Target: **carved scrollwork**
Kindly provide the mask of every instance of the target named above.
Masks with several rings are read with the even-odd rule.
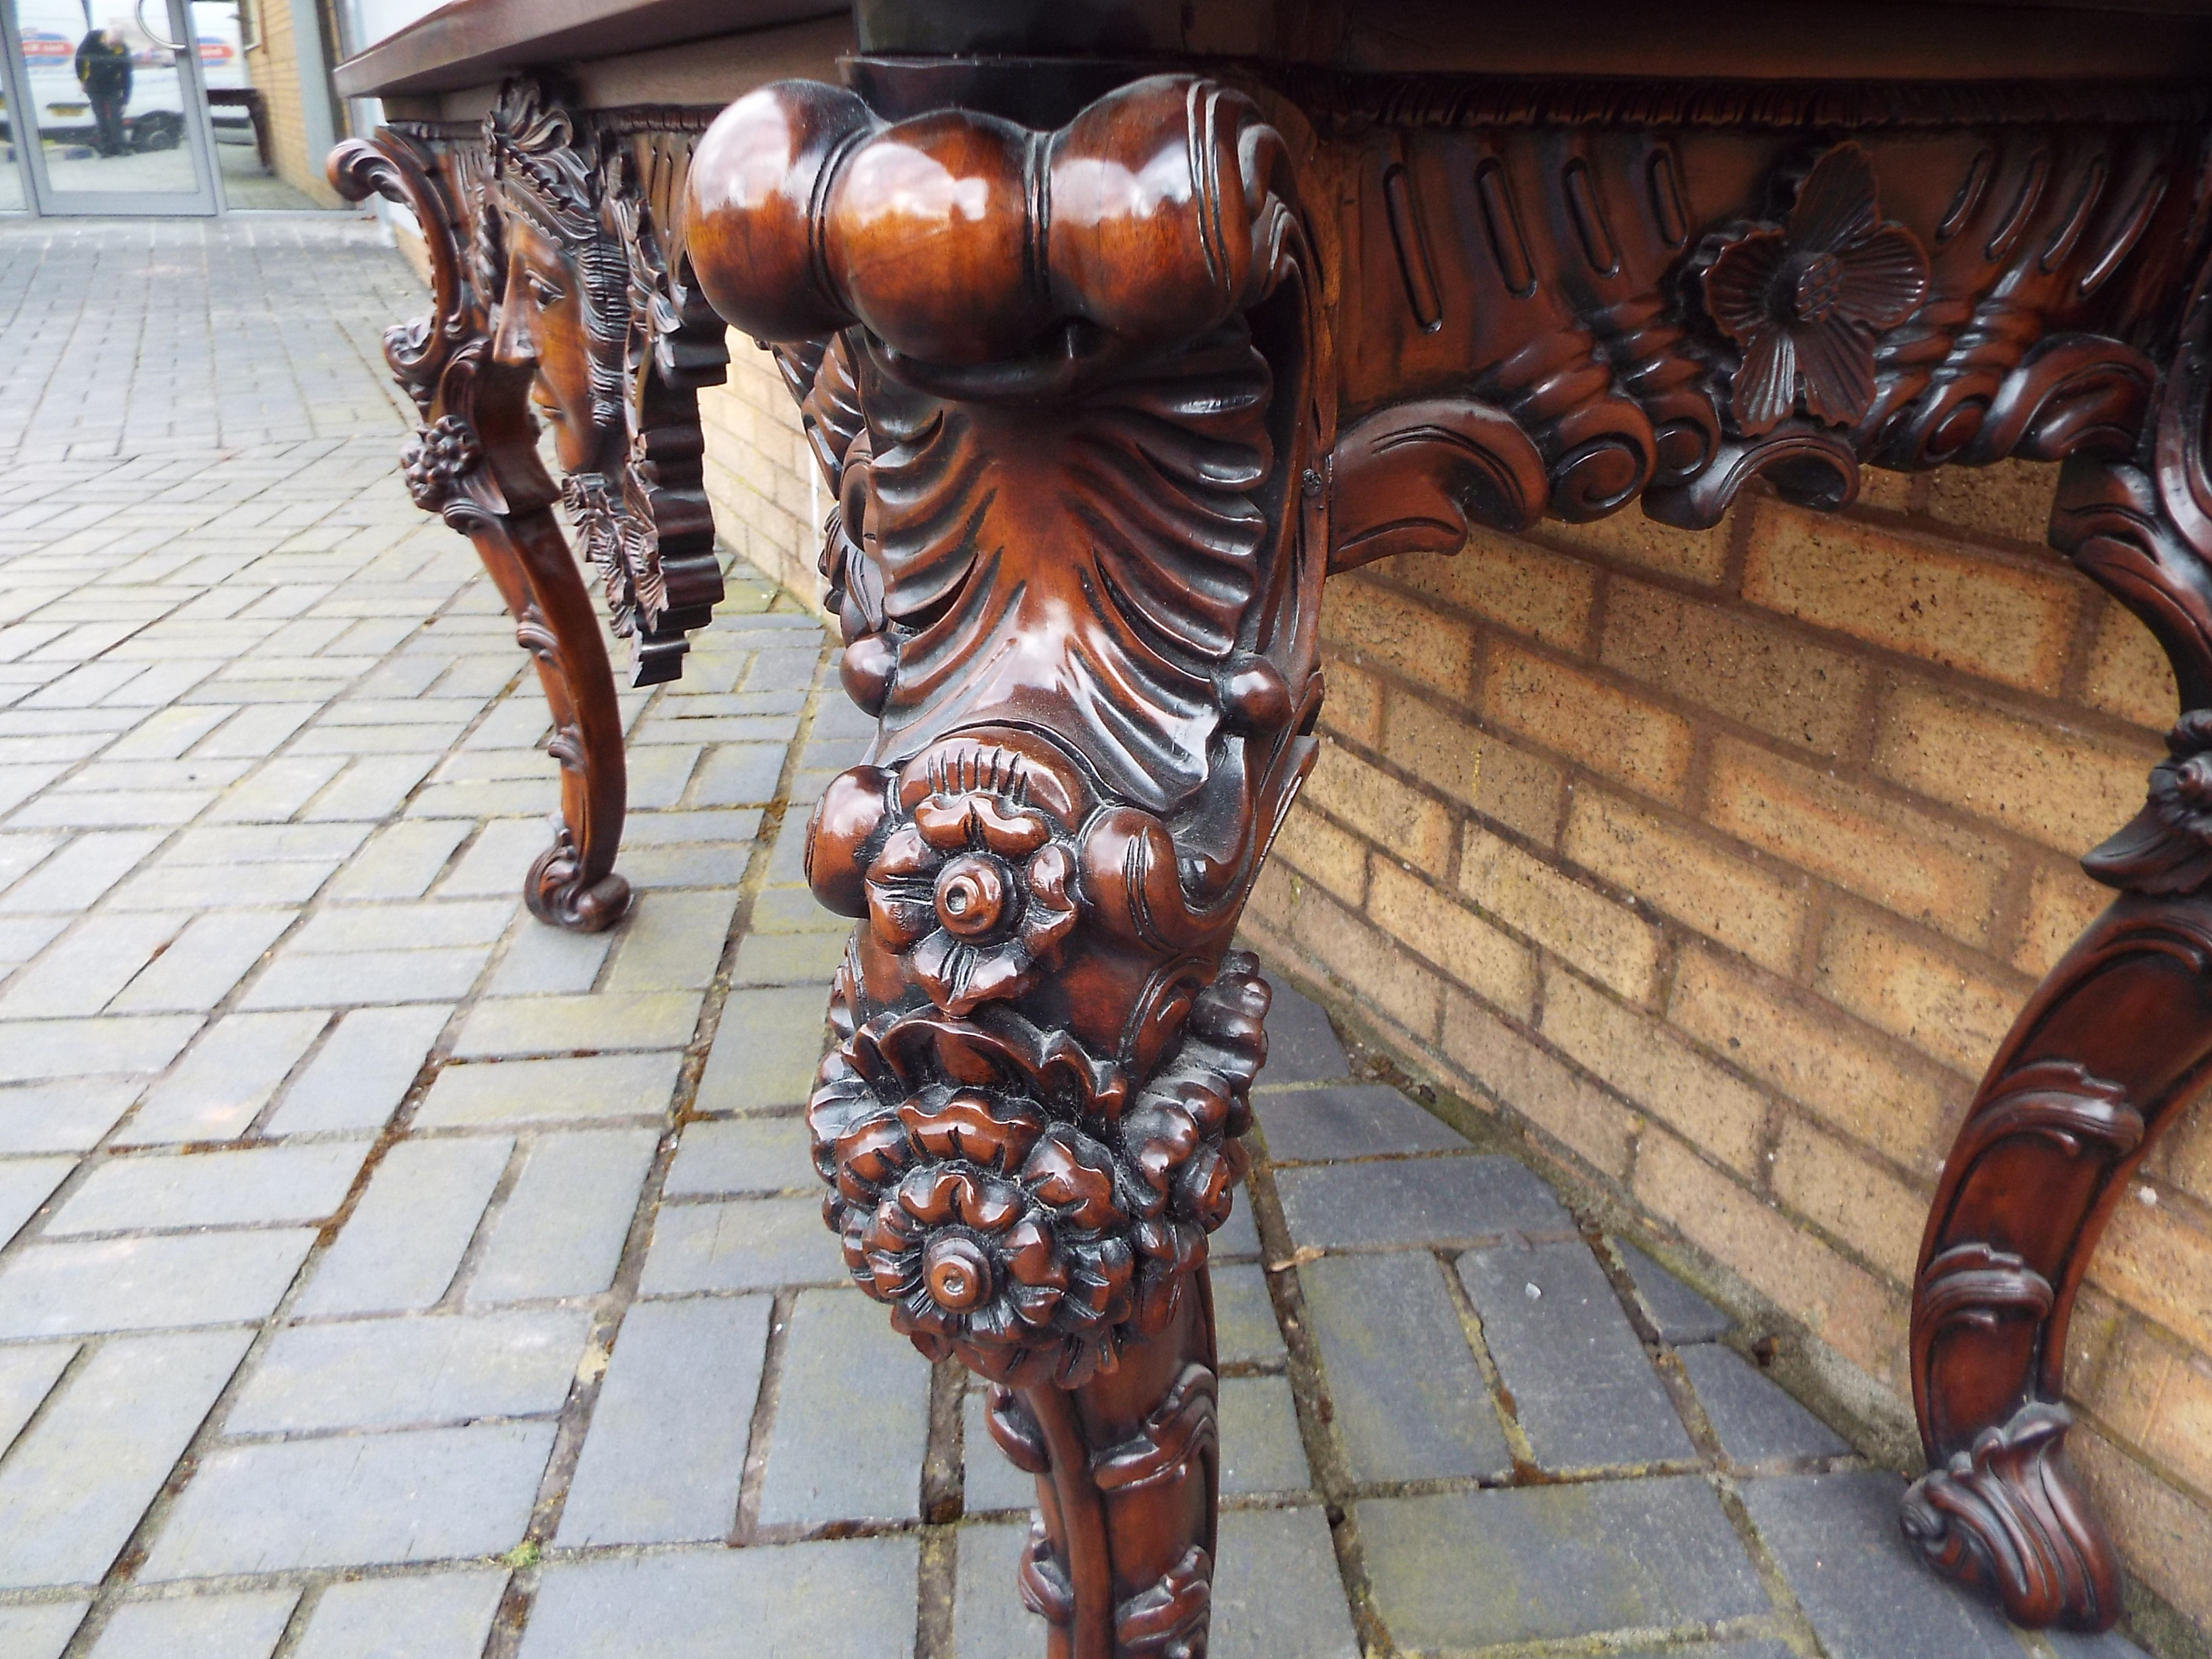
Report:
[[[1158,1659],[1205,1659],[1207,1623],[1210,1613],[1212,1561],[1206,1550],[1194,1545],[1174,1567],[1146,1589],[1123,1602],[1115,1611],[1116,1652],[1132,1656],[1157,1655]]]
[[[1905,1535],[1938,1571],[1996,1595],[2011,1618],[2025,1626],[2101,1630],[2111,1624],[2118,1609],[2119,1578],[2116,1553],[2100,1521],[2085,1500],[2063,1449],[2073,1416],[2061,1406],[2034,1402],[2023,1406],[2006,1424],[1981,1431],[1971,1448],[1923,1476],[1906,1494],[1900,1519]]]

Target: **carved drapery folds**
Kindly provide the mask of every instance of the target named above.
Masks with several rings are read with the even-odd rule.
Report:
[[[1024,1595],[1071,1656],[1203,1653],[1217,1460],[1206,1235],[1227,1218],[1264,1044],[1267,985],[1230,944],[1246,893],[1310,759],[1320,691],[1313,626],[1324,556],[1325,348],[1284,143],[1243,97],[1184,76],[1130,85],[1049,135],[956,112],[886,126],[852,95],[800,82],[765,88],[730,108],[702,141],[690,183],[690,256],[706,294],[732,323],[773,343],[836,498],[823,566],[846,637],[845,684],[880,723],[872,755],[827,789],[811,826],[806,870],[817,897],[859,921],[832,997],[836,1045],[808,1109],[828,1218],[857,1282],[933,1358],[951,1354],[1006,1387],[994,1430],[1042,1483],[1045,1530],[1024,1572]]]

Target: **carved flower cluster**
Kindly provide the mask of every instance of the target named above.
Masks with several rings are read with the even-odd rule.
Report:
[[[1742,348],[1742,361],[1734,377],[1730,406],[1738,428],[1748,436],[1768,432],[1794,412],[1801,391],[1808,415],[1828,424],[1854,424],[1871,409],[1875,396],[1874,337],[1903,321],[1917,307],[1928,288],[1929,264],[1917,240],[1904,225],[1881,220],[1872,164],[1860,148],[1845,143],[1826,152],[1806,177],[1785,224],[1742,228],[1708,246],[1704,278],[1705,301],[1716,325]]]
[[[446,414],[428,426],[418,428],[404,442],[402,451],[403,472],[411,496],[418,507],[432,511],[441,505],[460,478],[474,468],[481,459],[481,447],[471,425],[459,416]]]
[[[825,1062],[807,1114],[817,1170],[831,1186],[823,1210],[857,1284],[892,1310],[892,1323],[933,1358],[955,1353],[982,1374],[1007,1383],[1074,1385],[1115,1359],[1122,1334],[1163,1328],[1185,1275],[1206,1258],[1205,1235],[1224,1221],[1247,1158],[1236,1139],[1249,1123],[1249,1089],[1264,1059],[1267,988],[1247,957],[1233,957],[1194,1003],[1178,1049],[1133,1100],[1121,1067],[1091,1056],[1064,1032],[1044,1032],[1000,1005],[976,1021],[947,1018],[933,1010],[884,1015],[853,1029],[855,989],[849,969],[841,975],[834,1008],[845,1037]]]

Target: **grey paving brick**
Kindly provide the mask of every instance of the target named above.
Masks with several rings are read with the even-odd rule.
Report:
[[[631,810],[665,810],[678,807],[696,769],[699,750],[688,745],[634,745],[626,755],[627,804]]]
[[[120,830],[90,833],[74,837],[0,896],[0,912],[80,912],[88,908],[136,866],[164,839],[162,832],[153,830]]]
[[[1234,1190],[1232,1208],[1227,1219],[1209,1237],[1209,1257],[1214,1261],[1259,1256],[1261,1248],[1248,1188],[1241,1182]]]
[[[726,810],[693,809],[682,811],[642,811],[633,814],[625,820],[623,844],[626,849],[705,843],[746,843],[755,839],[764,816],[759,809]],[[736,860],[740,866],[747,853],[739,846],[724,846],[718,855]]]
[[[757,897],[749,921],[750,933],[827,933],[846,937],[854,929],[854,921],[824,908],[808,889],[782,887],[764,889]]]
[[[665,1196],[715,1195],[811,1189],[817,1183],[805,1123],[797,1116],[715,1121],[687,1124],[664,1189]]]
[[[520,1423],[226,1447],[208,1454],[167,1518],[140,1574],[143,1582],[296,1569],[461,1559],[503,1554],[521,1538],[552,1446],[552,1424]]]
[[[98,1014],[147,963],[181,930],[189,917],[175,912],[134,914],[104,913],[88,917],[29,965],[12,976],[0,999],[0,1021]]]
[[[10,1446],[82,1346],[73,1342],[0,1347],[0,1449]]]
[[[331,883],[331,896],[351,900],[414,899],[427,892],[468,834],[470,826],[462,822],[408,820],[383,826]]]
[[[13,828],[102,828],[153,825],[173,826],[186,823],[214,800],[216,792],[211,789],[168,790],[137,790],[77,793],[49,791],[17,810],[10,821]]]
[[[1407,1649],[1462,1648],[1505,1642],[1564,1638],[1608,1631],[1676,1628],[1765,1613],[1769,1606],[1749,1560],[1710,1487],[1695,1476],[1494,1490],[1360,1502],[1355,1511],[1378,1607],[1395,1641]],[[1499,1594],[1468,1594],[1474,1585],[1492,1585]]]
[[[1338,1428],[1357,1479],[1370,1481],[1422,1479],[1446,1475],[1495,1477],[1510,1470],[1511,1456],[1438,1263],[1424,1252],[1401,1255],[1325,1258],[1298,1268],[1311,1329],[1320,1346]]]
[[[130,1142],[194,1141],[231,1138],[243,1133],[274,1097],[276,1090],[323,1030],[330,1017],[321,1010],[230,1014],[212,1024],[181,1064],[153,1089],[121,1133]]]
[[[319,910],[295,935],[289,948],[303,953],[337,952],[493,944],[501,936],[520,907],[518,900],[485,899],[332,906]]]
[[[1468,1150],[1468,1143],[1442,1121],[1392,1087],[1369,1085],[1346,1085],[1332,1087],[1266,1091],[1255,1097],[1254,1104],[1270,1158],[1279,1163],[1363,1158],[1375,1155]]]
[[[219,823],[280,823],[293,817],[344,768],[343,757],[289,755],[271,758],[222,795],[206,813],[205,821]],[[224,734],[219,732],[210,742],[222,742]]]
[[[261,825],[211,826],[185,830],[162,850],[159,861],[165,865],[217,865],[300,860],[345,860],[359,852],[370,832],[370,826],[357,823],[304,824],[283,823]]]
[[[781,934],[749,934],[739,945],[732,967],[732,984],[750,987],[806,986],[821,988],[826,1002],[826,987],[843,957],[845,944],[843,935],[816,933],[798,933]]]
[[[1354,1636],[1325,1514],[1316,1507],[1288,1510],[1231,1511],[1220,1516],[1221,1547],[1213,1586],[1213,1638],[1208,1651],[1218,1659],[1358,1659],[1360,1650]]]
[[[69,838],[57,832],[24,833],[0,833],[0,891],[3,891],[67,842]]]
[[[912,1538],[893,1537],[554,1563],[547,1565],[520,1659],[600,1659],[620,1653],[650,1654],[656,1659],[727,1659],[732,1632],[744,1632],[748,1651],[763,1656],[835,1654],[838,1659],[912,1659],[919,1546]]]
[[[0,1160],[0,1243],[16,1235],[75,1166],[75,1158],[62,1157],[9,1159]]]
[[[542,1133],[531,1144],[519,1178],[492,1224],[489,1243],[465,1293],[471,1306],[504,1300],[596,1295],[611,1285],[639,1201],[639,1193],[659,1144],[658,1129]]]
[[[590,1310],[569,1307],[291,1326],[273,1337],[232,1403],[224,1429],[234,1435],[459,1424],[484,1418],[524,1417],[558,1412],[567,1397],[589,1333]]]
[[[1929,1571],[1902,1537],[1896,1518],[1905,1482],[1888,1473],[1770,1478],[1747,1481],[1740,1487],[1743,1501],[1831,1659],[2017,1659],[2019,1649],[2003,1620],[1985,1605]]]
[[[437,888],[442,896],[508,895],[520,891],[527,868],[552,839],[544,823],[532,819],[510,819],[486,823]]]
[[[1228,1377],[1220,1382],[1218,1404],[1221,1439],[1221,1491],[1224,1496],[1303,1491],[1310,1480],[1289,1380],[1280,1376]]]
[[[769,805],[775,799],[786,753],[783,742],[723,743],[709,750],[693,789],[693,803],[708,807]]]
[[[1734,1320],[1631,1243],[1615,1237],[1612,1242],[1620,1253],[1645,1310],[1660,1336],[1670,1344],[1680,1345],[1713,1341],[1733,1328]]]
[[[514,1122],[576,1121],[637,1115],[659,1116],[665,1113],[683,1059],[679,1053],[665,1052],[449,1065],[438,1073],[414,1121],[421,1127],[473,1126]],[[589,1038],[580,1030],[574,1046],[586,1046]]]
[[[617,937],[612,931],[586,935],[533,924],[517,929],[487,982],[486,994],[501,998],[550,994],[580,994],[590,991],[596,982]]]
[[[726,887],[747,869],[752,849],[750,844],[729,845],[713,841],[667,841],[644,842],[625,848],[620,867],[640,890]]]
[[[2093,1635],[2081,1634],[2053,1629],[2042,1633],[2057,1659],[2138,1659],[2143,1650],[2116,1630]]]
[[[979,1380],[970,1385],[963,1400],[963,1502],[965,1511],[970,1514],[1004,1510],[1033,1510],[1036,1503],[1036,1479],[1012,1464],[991,1437],[987,1425],[988,1389]]]
[[[1815,1458],[1844,1455],[1852,1450],[1849,1443],[1735,1352],[1715,1345],[1701,1345],[1682,1350],[1680,1356],[1726,1454],[1739,1463],[1784,1458]]]
[[[47,946],[69,924],[70,918],[58,915],[30,915],[0,919],[0,971],[31,959]]]
[[[715,976],[739,895],[735,887],[643,895],[625,923],[620,948],[605,982],[606,991],[617,994],[702,989]]]
[[[15,1659],[58,1659],[90,1606],[88,1600],[0,1607],[0,1649]]]
[[[117,1607],[92,1650],[94,1659],[268,1659],[284,1632],[301,1594],[297,1588],[234,1594],[129,1601]]]
[[[294,920],[297,912],[289,909],[233,909],[197,916],[155,959],[137,974],[108,1006],[115,1012],[208,1011],[215,1007],[260,959]]]
[[[52,1238],[86,1233],[321,1221],[336,1212],[369,1151],[367,1140],[296,1146],[252,1147],[191,1156],[167,1152],[111,1159],[97,1166],[49,1221],[42,1236]]]
[[[1543,1182],[1524,1165],[1502,1156],[1427,1158],[1287,1170],[1275,1178],[1286,1224],[1296,1244],[1324,1248],[1474,1243],[1516,1231],[1571,1231],[1573,1222]]]
[[[1553,1470],[1695,1459],[1695,1449],[1608,1281],[1586,1245],[1578,1242],[1471,1251],[1460,1258],[1456,1269],[1481,1322],[1483,1337],[1540,1464]]]
[[[265,1127],[273,1135],[381,1127],[398,1108],[449,1017],[450,1006],[433,1004],[350,1011],[342,1017],[319,1049],[292,1081]]]
[[[1018,1575],[1030,1534],[1025,1523],[962,1527],[957,1534],[952,1659],[1030,1659],[1042,1647],[1047,1626],[1021,1604],[1017,1589]],[[971,1442],[969,1454],[972,1470],[975,1454]]]
[[[163,1015],[13,1022],[6,1027],[7,1042],[0,1044],[0,1085],[109,1073],[151,1073],[165,1068],[203,1025],[198,1015]]]
[[[400,1142],[388,1151],[354,1212],[294,1308],[302,1316],[428,1308],[439,1301],[451,1283],[493,1190],[507,1167],[514,1144],[507,1136]],[[0,1294],[5,1291],[6,1277],[0,1273]]]
[[[95,1332],[221,1324],[262,1318],[276,1305],[314,1240],[313,1231],[283,1230],[36,1245],[0,1268],[0,1337],[65,1335]]]
[[[150,866],[119,885],[109,902],[112,910],[263,907],[303,904],[313,898],[337,866],[336,860],[267,861],[249,866]]]
[[[317,702],[264,702],[240,708],[227,723],[200,744],[192,752],[204,755],[256,758],[270,754],[307,722],[319,706]]]
[[[466,994],[489,956],[489,947],[466,947],[354,952],[341,957],[282,951],[241,1000],[241,1007],[260,1009],[455,1001]]]
[[[220,1331],[178,1335],[125,1337],[109,1341],[83,1365],[32,1431],[0,1466],[0,1589],[97,1583],[129,1537],[247,1348],[250,1332]]]
[[[334,1583],[321,1594],[293,1659],[479,1659],[508,1579],[504,1571],[472,1571]]]
[[[912,1519],[919,1515],[920,1470],[927,1434],[929,1366],[906,1340],[890,1331],[880,1308],[853,1290],[805,1292],[797,1298],[787,1337],[758,1514],[762,1525],[816,1525],[838,1521]],[[855,1376],[869,1379],[865,1391],[851,1386]],[[856,1445],[868,1448],[865,1458],[851,1455]]]
[[[1794,1650],[1778,1640],[1755,1640],[1747,1642],[1705,1644],[1657,1650],[1643,1649],[1617,1655],[1617,1659],[1796,1659]],[[1607,1659],[1616,1659],[1612,1649],[1607,1650]]]
[[[1218,1352],[1223,1364],[1284,1360],[1287,1352],[1270,1300],[1262,1268],[1257,1264],[1214,1266],[1210,1271],[1214,1303]]]
[[[748,1112],[805,1103],[827,1039],[827,994],[822,988],[809,986],[783,990],[732,991],[726,1000],[698,1091],[695,1107],[701,1112]]]
[[[483,999],[464,1023],[453,1052],[461,1058],[564,1054],[576,1050],[677,1049],[687,1044],[694,1033],[701,997],[696,991],[636,994]]]
[[[768,1334],[771,1298],[757,1296],[637,1304],[624,1319],[568,1493],[556,1541],[563,1546],[707,1541],[725,1538],[734,1525]]]
[[[1261,1079],[1262,1085],[1336,1079],[1348,1076],[1350,1064],[1322,1007],[1279,979],[1273,983],[1273,997],[1265,1024],[1268,1041],[1267,1060]]]
[[[695,1291],[750,1290],[798,1284],[832,1285],[848,1282],[838,1240],[822,1224],[820,1202],[812,1198],[787,1198],[714,1204],[665,1206],[659,1212],[641,1283],[644,1294],[671,1294]]]

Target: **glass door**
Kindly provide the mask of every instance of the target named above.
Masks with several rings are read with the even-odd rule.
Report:
[[[214,214],[220,207],[198,44],[191,40],[186,0],[0,0],[0,51],[4,51],[14,147],[27,162],[28,182],[38,211],[52,214]]]

